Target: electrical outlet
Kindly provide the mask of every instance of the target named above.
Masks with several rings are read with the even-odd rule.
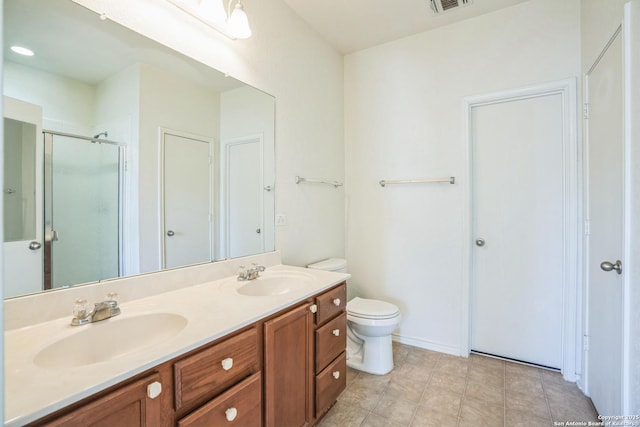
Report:
[[[276,226],[286,226],[287,224],[287,216],[284,214],[276,214],[275,218],[275,222]]]

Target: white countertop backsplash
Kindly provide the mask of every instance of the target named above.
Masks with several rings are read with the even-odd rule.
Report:
[[[10,299],[5,301],[5,426],[18,426],[35,420],[173,358],[230,333],[346,280],[351,275],[280,265],[280,252],[276,252],[113,280],[94,284]],[[85,298],[91,303],[103,300],[107,292],[119,292],[122,314],[113,320],[149,313],[174,313],[188,319],[187,326],[174,337],[139,350],[124,354],[103,362],[68,368],[43,368],[33,363],[36,355],[47,346],[93,325],[70,327],[74,299]],[[313,284],[283,295],[263,297],[243,296],[235,290],[244,283],[232,280],[241,265],[248,266],[252,263],[266,266],[268,271],[302,271],[313,276]]]

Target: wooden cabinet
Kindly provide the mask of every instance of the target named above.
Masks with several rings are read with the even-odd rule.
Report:
[[[265,426],[270,427],[296,427],[310,425],[313,419],[313,314],[310,309],[312,304],[308,303],[291,310],[271,320],[266,321],[264,325],[264,348],[265,354],[264,365],[265,387]]]
[[[265,425],[269,427],[297,427],[315,424],[333,404],[346,385],[346,286],[344,283],[317,296],[307,303],[265,322],[264,328],[265,360],[264,367],[265,389]]]
[[[256,326],[212,346],[174,363],[175,399],[175,411],[187,410],[202,403],[250,375],[260,370],[261,347]]]
[[[316,419],[322,417],[346,387],[346,285],[344,283],[316,297],[317,312],[316,317],[315,342],[315,387],[314,394],[315,414]]]
[[[156,373],[147,376],[132,383],[121,386],[115,390],[89,403],[84,404],[62,416],[49,420],[36,421],[32,426],[84,426],[101,427],[124,426],[142,426],[155,427],[161,425],[162,407],[160,396],[162,392],[160,382],[160,376]]]
[[[275,427],[295,427],[313,425],[325,414],[346,386],[346,284],[342,284],[247,326],[243,329],[172,360],[163,363],[122,383],[47,416],[31,424],[35,426],[127,426],[172,427],[227,426],[259,427],[263,425]]]
[[[178,421],[177,426],[182,427],[200,427],[227,426],[258,427],[262,426],[262,390],[261,373],[258,372],[214,399],[197,410]]]

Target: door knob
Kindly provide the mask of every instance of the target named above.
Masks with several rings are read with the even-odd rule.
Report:
[[[175,235],[175,232],[172,230],[168,230],[166,234],[167,234],[167,236],[171,237]]]
[[[608,272],[614,270],[619,274],[622,274],[622,264],[620,260],[618,260],[614,263],[612,263],[608,261],[605,261],[600,264],[600,268],[604,271]]]
[[[33,242],[30,242],[29,246],[28,246],[30,250],[37,250],[41,248],[41,244],[40,243],[36,241],[31,241]]]
[[[476,239],[475,244],[480,247],[484,246],[485,244],[485,240],[481,238],[477,238],[479,239]]]
[[[261,229],[259,228],[257,228],[256,231],[257,234],[260,234],[261,233]]]

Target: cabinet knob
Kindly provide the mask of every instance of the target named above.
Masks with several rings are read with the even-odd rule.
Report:
[[[221,361],[222,368],[226,371],[228,371],[232,368],[233,364],[233,359],[231,358],[226,358]]]
[[[340,335],[340,330],[338,329],[334,329],[333,331],[332,329],[332,334],[337,337]]]
[[[162,391],[162,386],[160,382],[156,381],[147,386],[147,394],[149,398],[154,399],[160,395]]]
[[[338,371],[334,371],[332,374],[333,376],[336,380],[340,378],[340,372]]]
[[[318,306],[316,304],[312,304],[310,307],[310,311],[313,313],[316,313],[318,309]]]
[[[227,421],[234,421],[237,416],[238,412],[236,408],[235,407],[231,407],[226,410],[225,413]]]
[[[336,306],[340,306],[341,301],[340,298],[337,298],[333,300],[333,304]]]

